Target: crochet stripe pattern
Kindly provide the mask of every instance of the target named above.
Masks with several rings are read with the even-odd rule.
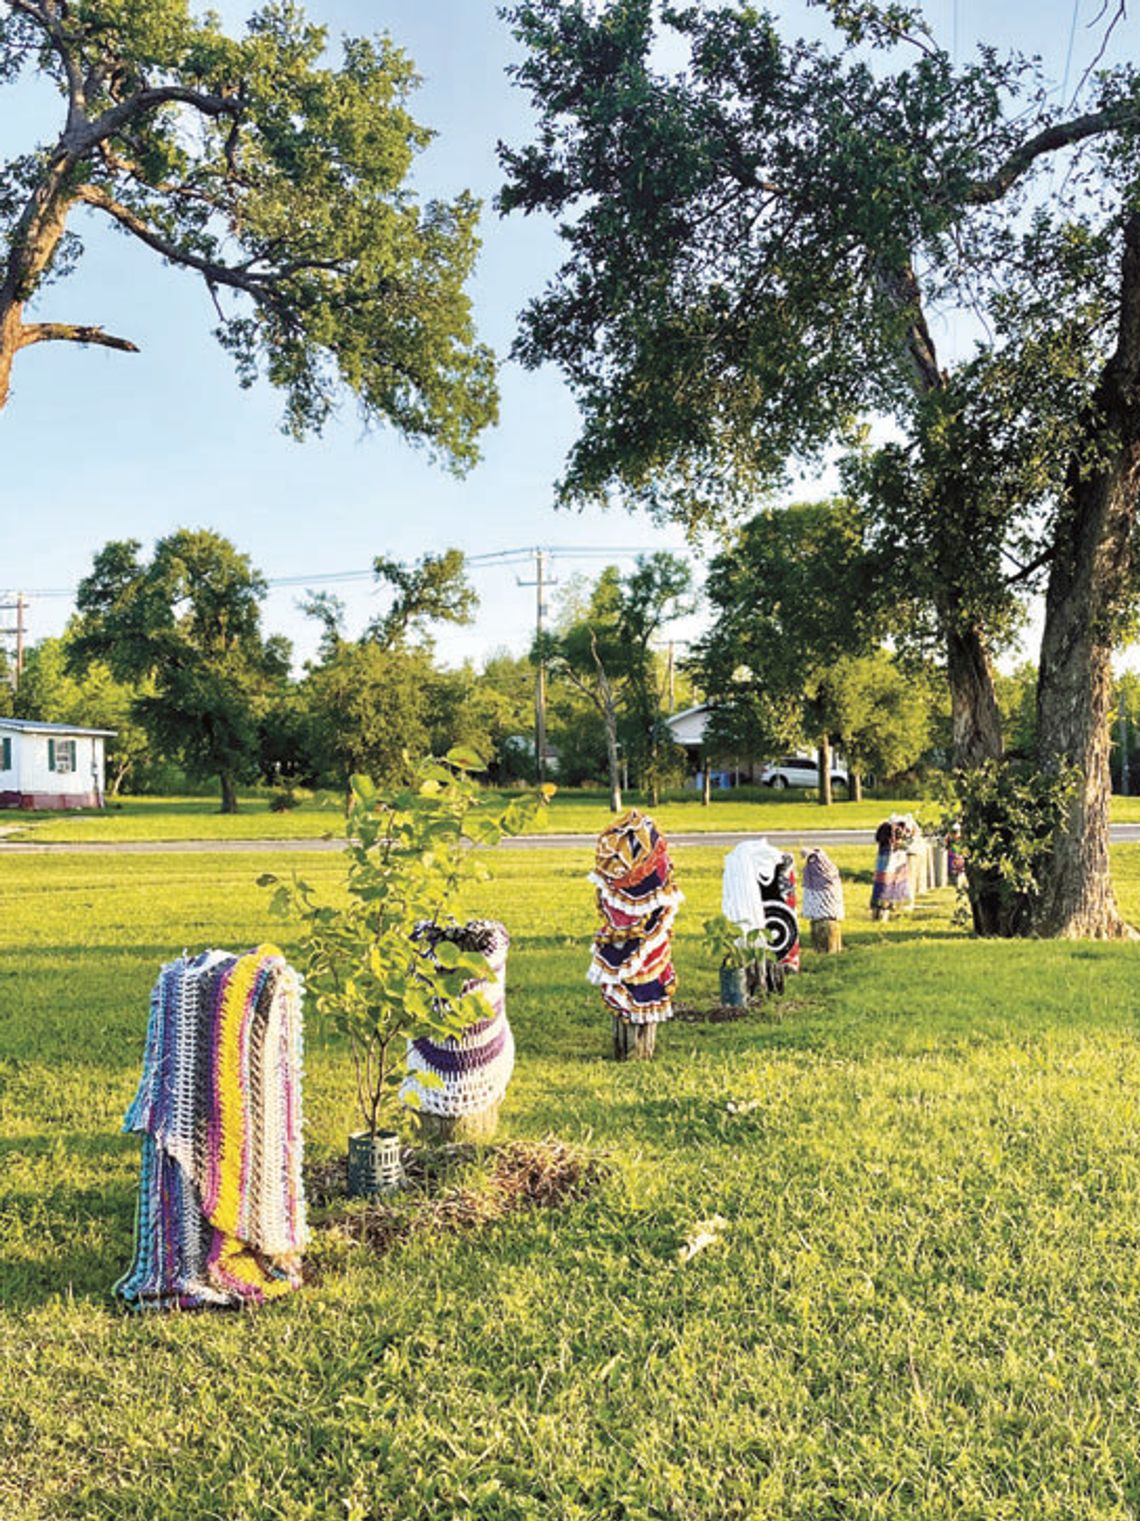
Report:
[[[620,1018],[636,1025],[669,1020],[676,975],[670,958],[673,926],[683,895],[676,887],[667,844],[649,816],[631,808],[598,836],[595,869],[587,879],[594,884],[601,923],[595,935],[587,980],[600,988],[605,1004]]]
[[[513,1071],[516,1050],[505,1007],[505,981],[509,937],[503,924],[490,920],[476,920],[463,924],[417,926],[417,937],[433,945],[446,938],[463,950],[480,953],[487,963],[489,977],[465,983],[464,992],[480,991],[489,1006],[489,1017],[467,1027],[460,1037],[446,1037],[439,1041],[423,1037],[408,1041],[406,1062],[409,1071],[400,1088],[400,1098],[419,1112],[454,1117],[478,1113],[503,1099]],[[418,1074],[433,1074],[439,1085],[425,1086]]]
[[[845,916],[845,904],[842,884],[838,868],[822,848],[812,847],[804,851],[803,884],[803,915],[810,920],[843,920]]]
[[[239,957],[217,950],[164,965],[152,993],[142,1077],[122,1128],[143,1133],[134,1262],[114,1289],[133,1309],[232,1307],[274,1299],[300,1286],[300,1256],[307,1239],[302,1173],[302,1035],[300,979],[274,946],[264,945]]]

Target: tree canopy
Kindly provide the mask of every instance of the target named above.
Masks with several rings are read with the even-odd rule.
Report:
[[[223,812],[236,812],[236,782],[256,776],[258,757],[257,700],[289,673],[289,644],[279,636],[262,637],[259,608],[266,589],[263,578],[229,541],[211,531],[182,529],[158,541],[149,562],[142,559],[139,540],[110,541],[96,556],[92,572],[81,582],[77,597],[80,624],[68,652],[74,669],[83,669],[92,659],[103,660],[117,680],[147,684],[131,708],[160,752],[178,757],[192,776],[219,778]]]
[[[493,356],[475,337],[465,285],[476,257],[478,205],[468,193],[420,204],[407,185],[412,163],[433,135],[412,118],[407,104],[417,81],[411,61],[389,38],[345,38],[336,64],[329,59],[326,29],[310,23],[295,0],[271,0],[252,13],[242,37],[227,36],[213,12],[195,19],[186,0],[0,0],[0,86],[34,69],[52,81],[64,102],[59,126],[0,167],[0,403],[7,401],[12,360],[21,349],[42,342],[75,341],[131,351],[136,343],[89,322],[30,320],[29,302],[44,306],[49,285],[66,277],[83,252],[80,209],[110,223],[169,263],[202,277],[214,304],[217,338],[230,353],[243,386],[262,375],[285,394],[285,427],[296,436],[320,430],[343,392],[353,394],[367,423],[388,423],[461,469],[474,461],[478,433],[497,415]]]
[[[1106,935],[1122,932],[1107,879],[1107,724],[1111,703],[1110,653],[1128,619],[1140,438],[1140,74],[1129,64],[1087,73],[1079,112],[1059,101],[1038,61],[985,46],[961,63],[933,38],[920,6],[820,0],[835,29],[826,44],[783,36],[774,16],[744,2],[691,5],[612,0],[597,5],[521,0],[506,11],[526,54],[515,72],[540,118],[531,144],[505,150],[501,209],[555,216],[567,255],[560,272],[524,311],[515,353],[525,364],[558,363],[578,397],[583,422],[561,482],[564,499],[636,503],[694,525],[743,507],[836,444],[860,448],[867,415],[889,416],[904,436],[900,447],[864,456],[852,477],[942,640],[950,688],[955,759],[966,767],[1002,755],[1002,733],[990,655],[1016,622],[1018,597],[1046,583],[1046,621],[1040,662],[1038,760],[1043,771],[1080,773],[1042,885],[1037,932]],[[926,313],[935,307],[970,321],[978,335],[973,354],[942,361]],[[657,45],[667,32],[684,62],[666,69]]]

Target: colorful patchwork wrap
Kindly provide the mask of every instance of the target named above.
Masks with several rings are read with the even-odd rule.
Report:
[[[764,838],[743,841],[725,856],[722,883],[722,911],[726,917],[750,930],[763,928],[767,931],[777,962],[787,970],[798,971],[800,967],[800,950],[794,858],[775,848]]]
[[[445,939],[465,951],[481,953],[488,965],[488,977],[469,980],[464,986],[464,992],[481,992],[488,1004],[488,1017],[466,1027],[461,1036],[440,1039],[420,1038],[408,1041],[406,1060],[409,1074],[399,1088],[402,1101],[421,1112],[449,1116],[476,1114],[502,1100],[514,1070],[515,1046],[505,1010],[505,979],[509,937],[503,925],[493,920],[477,920],[463,924],[417,925],[416,938],[432,946]],[[416,1074],[433,1074],[439,1084],[424,1085]]]
[[[804,849],[803,884],[803,914],[809,920],[843,920],[845,916],[843,888],[838,868],[821,847]]]
[[[893,815],[879,827],[875,835],[877,853],[871,898],[871,908],[897,908],[912,903],[906,850],[907,832],[901,816]]]
[[[634,1025],[669,1020],[676,977],[670,956],[674,921],[683,896],[675,884],[667,843],[649,817],[632,808],[601,833],[597,841],[595,869],[588,878],[595,886],[601,924],[594,937],[588,980],[601,989],[602,997],[614,1015]]]
[[[141,1082],[122,1128],[143,1133],[134,1263],[114,1290],[135,1309],[237,1307],[279,1297],[300,1285],[300,1255],[307,1239],[302,1170],[302,1032],[300,979],[274,946],[265,945],[239,956],[216,950],[164,965],[153,990]]]

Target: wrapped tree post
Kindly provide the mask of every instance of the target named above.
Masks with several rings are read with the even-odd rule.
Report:
[[[596,886],[596,900],[601,922],[594,938],[588,981],[599,987],[613,1020],[614,1059],[651,1059],[655,1048],[656,1025],[672,1017],[671,997],[677,981],[671,958],[672,928],[683,894],[677,889],[666,841],[649,816],[631,808],[601,833],[597,840],[595,869],[588,878]]]
[[[300,979],[273,945],[265,945],[241,955],[215,950],[164,965],[152,994],[142,1078],[123,1129],[143,1133],[143,1149],[133,1265],[114,1289],[134,1309],[237,1308],[278,1298],[301,1285],[301,1254],[308,1238],[302,1172],[302,1033]]]
[[[803,883],[803,914],[811,922],[812,948],[823,954],[836,954],[842,951],[842,922],[845,916],[843,888],[838,869],[822,848],[814,847],[804,850]]]
[[[484,956],[489,976],[471,979],[463,985],[462,995],[477,994],[486,1001],[486,1018],[467,1025],[459,1035],[445,1036],[426,1034],[408,1040],[406,1062],[408,1073],[400,1088],[400,1099],[417,1113],[422,1136],[436,1142],[489,1141],[497,1128],[500,1105],[513,1071],[515,1047],[505,1008],[505,979],[509,937],[503,925],[490,919],[462,923],[418,925],[416,938],[436,954],[441,941]]]
[[[756,976],[762,976],[770,991],[782,991],[786,973],[799,971],[800,951],[794,858],[770,844],[764,837],[742,842],[726,855],[722,880],[722,911],[726,917],[750,930],[765,930],[771,955],[756,967]]]
[[[910,900],[908,862],[905,846],[906,838],[904,822],[900,816],[892,815],[878,827],[875,836],[877,851],[870,905],[873,919],[885,922],[890,918],[892,910],[898,911],[909,906]]]

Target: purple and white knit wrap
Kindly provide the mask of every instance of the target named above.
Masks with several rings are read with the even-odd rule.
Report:
[[[488,962],[489,978],[467,984],[464,991],[481,991],[492,1009],[489,1018],[467,1027],[461,1036],[439,1040],[423,1037],[408,1042],[406,1061],[408,1075],[400,1087],[400,1100],[424,1113],[453,1117],[477,1113],[502,1100],[514,1068],[515,1047],[505,1008],[505,978],[509,937],[504,927],[495,921],[478,920],[435,929],[434,939],[447,938],[464,950],[480,952]],[[432,1073],[439,1082],[426,1087],[418,1078],[417,1073]]]
[[[803,892],[802,912],[805,918],[812,921],[829,919],[841,921],[845,918],[844,894],[838,868],[822,848],[813,847],[803,851],[804,863],[802,876]]]

